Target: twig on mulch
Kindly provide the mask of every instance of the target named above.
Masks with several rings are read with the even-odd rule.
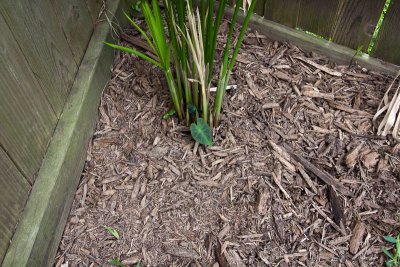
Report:
[[[146,54],[152,58],[156,60],[158,60],[157,56],[153,53],[152,49],[147,43],[143,41],[139,38],[129,35],[125,33],[121,33],[120,37],[125,41],[128,42],[134,46],[136,46],[146,50]]]
[[[318,69],[319,69],[324,72],[333,76],[340,77],[342,77],[342,73],[331,69],[324,66],[318,64],[306,58],[301,57],[297,56],[295,56],[292,58],[298,59]]]
[[[289,149],[287,145],[283,145],[288,153],[296,160],[302,164],[305,168],[307,170],[311,172],[327,184],[334,187],[337,190],[341,193],[347,196],[351,196],[352,194],[347,187],[346,187],[329,174],[326,172],[320,169],[300,155],[294,153]]]
[[[348,235],[347,234],[344,230],[337,225],[334,221],[321,210],[316,204],[312,203],[312,205],[319,214],[331,224],[333,228],[334,228],[344,236]]]

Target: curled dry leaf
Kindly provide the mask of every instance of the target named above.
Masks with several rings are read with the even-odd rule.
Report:
[[[400,82],[399,82],[396,90],[391,99],[389,94],[393,87],[393,86],[400,75],[400,70],[389,87],[379,105],[378,110],[373,118],[373,122],[377,130],[377,134],[380,135],[385,136],[391,132],[394,139],[400,142]],[[382,121],[378,124],[378,118],[384,114]]]
[[[375,167],[379,161],[379,154],[376,152],[372,152],[367,154],[362,157],[362,162],[365,167],[370,170],[371,169]]]

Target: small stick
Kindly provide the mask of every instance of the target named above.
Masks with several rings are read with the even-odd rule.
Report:
[[[321,170],[303,157],[290,151],[287,145],[284,146],[286,150],[293,158],[304,166],[306,170],[310,171],[311,172],[327,184],[332,186],[338,191],[343,194],[347,196],[352,196],[352,194],[347,187],[346,187],[328,173],[322,170]]]
[[[318,69],[319,69],[324,72],[333,76],[340,77],[342,77],[342,73],[331,69],[324,66],[318,64],[306,58],[296,56],[292,58],[300,59],[299,60],[304,62]]]
[[[332,226],[334,228],[344,236],[345,236],[348,234],[343,230],[328,216],[316,205],[313,202],[312,205],[320,215],[324,217]]]

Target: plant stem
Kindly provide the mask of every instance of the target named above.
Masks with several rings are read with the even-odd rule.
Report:
[[[165,70],[165,74],[168,85],[174,106],[175,109],[178,115],[179,120],[183,120],[183,116],[181,106],[180,99],[177,93],[176,86],[174,80],[174,78],[169,67]]]

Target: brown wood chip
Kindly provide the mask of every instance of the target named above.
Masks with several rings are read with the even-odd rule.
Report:
[[[189,258],[194,259],[198,259],[200,258],[197,252],[193,250],[179,246],[173,245],[169,245],[165,248],[165,252],[174,256],[181,257]]]
[[[233,250],[227,250],[225,253],[225,255],[226,259],[229,264],[230,267],[246,267],[246,265],[245,265],[237,252]]]
[[[353,230],[352,235],[350,242],[350,245],[349,250],[352,254],[356,254],[359,250],[366,228],[365,229],[365,224],[362,222],[357,222]]]

